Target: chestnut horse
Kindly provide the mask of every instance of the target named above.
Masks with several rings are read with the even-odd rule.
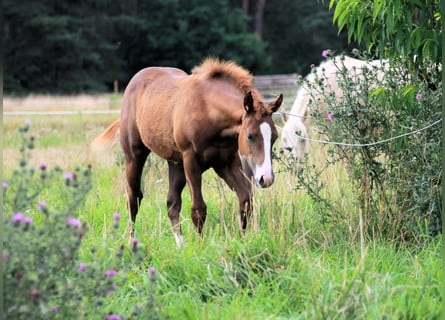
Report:
[[[191,218],[200,235],[206,219],[206,208],[201,189],[203,172],[211,168],[235,191],[239,200],[242,232],[246,229],[247,221],[252,209],[252,194],[251,189],[252,179],[258,187],[265,188],[271,186],[274,181],[274,174],[272,168],[272,147],[278,135],[271,115],[278,110],[283,100],[282,94],[273,103],[265,103],[253,84],[253,77],[249,72],[232,62],[225,62],[214,59],[206,59],[202,64],[194,68],[190,75],[179,69],[166,67],[148,67],[136,73],[130,81],[124,93],[120,118],[113,123],[91,143],[93,148],[107,145],[120,138],[120,142],[125,154],[128,204],[131,221],[130,232],[134,236],[134,224],[143,195],[141,189],[141,174],[148,155],[153,152],[168,161],[169,190],[167,197],[168,215],[171,221],[177,245],[182,244],[182,232],[180,223],[181,193],[187,183],[191,196]]]

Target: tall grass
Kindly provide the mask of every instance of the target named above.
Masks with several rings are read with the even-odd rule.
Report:
[[[441,241],[426,241],[423,248],[407,246],[402,243],[388,243],[368,240],[361,249],[359,235],[359,217],[354,216],[353,190],[348,183],[343,168],[339,166],[327,171],[322,178],[329,196],[342,198],[343,210],[330,213],[335,218],[326,223],[319,211],[321,206],[302,190],[296,189],[297,177],[283,162],[275,161],[276,181],[270,189],[255,189],[254,204],[255,211],[246,234],[241,237],[238,230],[238,203],[235,195],[211,170],[204,175],[203,191],[208,207],[208,215],[202,237],[197,235],[190,218],[190,199],[187,187],[183,193],[182,223],[185,241],[184,247],[177,248],[172,234],[170,221],[166,213],[167,169],[165,162],[151,155],[144,172],[144,196],[136,223],[136,233],[144,253],[140,266],[127,275],[125,286],[119,287],[110,301],[110,309],[118,313],[136,301],[147,279],[140,276],[150,266],[156,266],[158,277],[155,304],[159,306],[163,317],[173,319],[438,319],[442,308],[441,283]],[[95,159],[87,150],[87,143],[113,120],[113,116],[32,116],[32,132],[35,136],[35,151],[31,162],[38,166],[42,162],[73,166],[93,163],[93,188],[84,207],[78,212],[80,220],[87,222],[89,231],[86,235],[81,255],[85,261],[93,254],[102,259],[105,266],[110,258],[108,249],[128,242],[124,168],[119,148],[103,159]],[[4,116],[4,178],[9,178],[15,164],[16,148],[15,128],[24,122],[24,117]],[[310,151],[315,165],[323,160],[323,149],[315,144]],[[112,236],[114,211],[123,214],[117,236]],[[52,191],[51,198],[58,199],[57,191]]]

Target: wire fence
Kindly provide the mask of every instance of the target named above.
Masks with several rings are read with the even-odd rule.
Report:
[[[93,114],[119,114],[121,110],[77,110],[73,111],[59,110],[55,110],[51,111],[7,111],[3,112],[3,115],[14,115],[18,116],[39,115],[72,115]]]
[[[442,118],[437,120],[418,129],[392,137],[378,141],[370,143],[354,143],[340,142],[330,141],[319,139],[315,139],[307,137],[302,136],[294,132],[289,132],[294,134],[301,139],[313,142],[332,145],[336,145],[348,147],[364,147],[373,146],[385,143],[402,138],[403,137],[415,134],[421,132],[430,128],[436,125],[441,122],[442,122]],[[283,132],[284,128],[279,127]]]

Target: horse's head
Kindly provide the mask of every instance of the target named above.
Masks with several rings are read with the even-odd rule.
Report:
[[[305,156],[308,152],[308,134],[307,129],[305,125],[301,120],[301,118],[296,117],[292,118],[289,118],[282,129],[281,136],[281,148],[286,151],[290,152],[297,164],[298,167],[305,160]]]
[[[278,136],[277,130],[272,119],[272,114],[278,110],[283,100],[282,93],[275,102],[267,104],[255,99],[249,91],[244,98],[244,103],[245,113],[242,119],[242,124],[238,139],[239,151],[244,171],[249,178],[253,177],[255,184],[259,187],[265,188],[270,186],[274,181],[274,175],[272,167],[272,147]]]

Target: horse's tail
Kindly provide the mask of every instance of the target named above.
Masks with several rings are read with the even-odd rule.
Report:
[[[98,136],[90,143],[90,150],[95,152],[104,151],[110,148],[116,144],[119,138],[120,132],[120,119],[117,119]]]

